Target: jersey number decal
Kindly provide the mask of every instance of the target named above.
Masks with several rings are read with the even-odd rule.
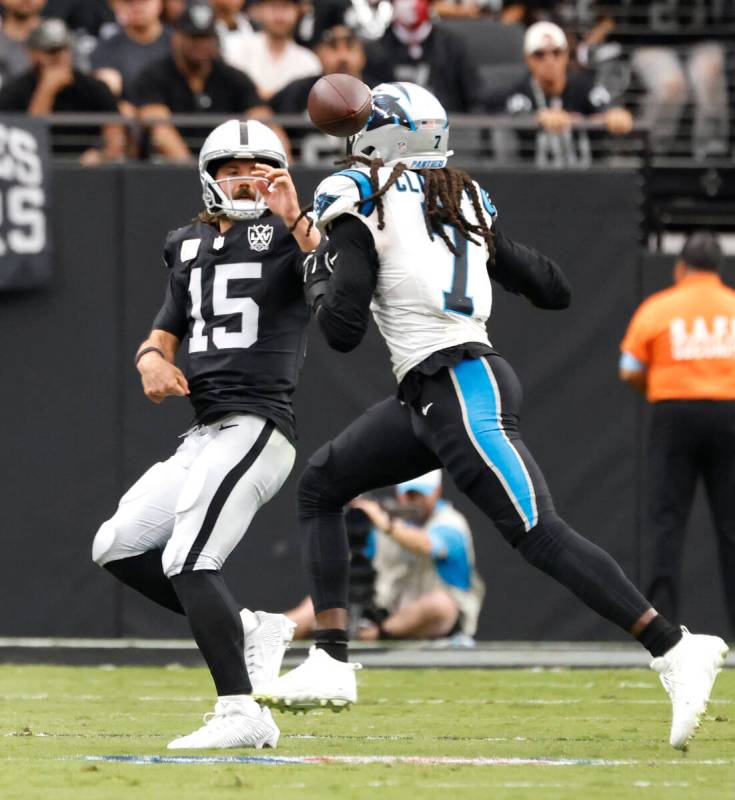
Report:
[[[251,297],[228,297],[228,284],[231,280],[260,279],[262,274],[262,264],[258,262],[246,262],[215,265],[212,299],[213,316],[227,316],[241,315],[240,331],[229,331],[223,326],[211,327],[213,345],[218,349],[248,348],[257,342],[259,314],[259,307]],[[207,351],[209,344],[209,337],[204,333],[206,321],[202,314],[202,268],[191,269],[189,289],[192,305],[191,314],[195,320],[189,342],[189,353]]]
[[[455,228],[445,225],[445,230],[449,236],[453,238],[455,246],[459,251],[459,255],[454,257],[454,266],[450,292],[444,292],[445,309],[471,316],[474,310],[473,299],[467,295],[468,271],[468,241],[461,236]]]

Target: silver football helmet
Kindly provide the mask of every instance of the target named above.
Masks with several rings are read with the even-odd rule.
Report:
[[[212,214],[223,214],[233,220],[255,219],[261,216],[268,207],[259,192],[255,192],[255,199],[232,199],[226,190],[228,182],[243,178],[227,178],[217,181],[214,178],[218,164],[229,159],[241,159],[254,160],[282,168],[288,168],[287,156],[280,139],[270,128],[256,120],[240,120],[232,119],[218,126],[207,137],[199,154],[199,171],[205,208]]]
[[[448,148],[449,124],[446,111],[434,95],[416,84],[406,82],[381,83],[371,90],[373,109],[364,128],[353,137],[351,152],[373,158],[381,158],[386,165],[402,163],[411,169],[443,168],[452,152]]]

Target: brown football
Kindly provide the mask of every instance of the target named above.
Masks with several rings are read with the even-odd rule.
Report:
[[[357,78],[346,74],[335,73],[321,77],[311,89],[308,97],[307,108],[309,116],[314,125],[327,134],[344,137],[350,136],[358,132],[365,124],[372,110],[372,105],[370,88]]]

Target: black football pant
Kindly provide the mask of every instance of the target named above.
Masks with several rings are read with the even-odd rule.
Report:
[[[735,401],[666,401],[653,404],[648,443],[648,503],[649,529],[654,543],[654,558],[647,595],[660,611],[672,621],[679,620],[679,588],[681,576],[681,557],[687,520],[698,478],[703,478],[718,542],[720,566],[725,597],[732,628],[735,633]]]
[[[305,547],[305,561],[316,611],[347,607],[349,550],[343,520],[343,505],[363,492],[403,481],[444,466],[458,486],[493,522],[509,543],[529,562],[561,582],[598,613],[628,631],[651,606],[629,582],[616,562],[605,552],[579,535],[557,516],[542,473],[521,439],[518,424],[522,392],[516,374],[501,356],[494,354],[466,361],[423,378],[417,395],[409,405],[394,397],[377,404],[311,457],[301,478],[298,493],[299,519]]]

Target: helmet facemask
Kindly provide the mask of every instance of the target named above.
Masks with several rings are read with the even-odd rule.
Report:
[[[208,211],[213,214],[221,214],[232,220],[239,221],[259,218],[268,208],[264,198],[260,190],[254,186],[250,187],[254,196],[233,198],[232,196],[233,183],[253,182],[265,179],[252,176],[232,175],[216,180],[207,167],[203,200]],[[211,164],[215,168],[211,171],[216,172],[217,164]]]
[[[219,167],[226,161],[239,160],[268,164],[276,168],[288,169],[288,160],[281,141],[274,132],[258,121],[229,120],[213,130],[205,141],[200,152],[199,169],[203,201],[208,212],[214,215],[221,215],[236,221],[256,219],[267,211],[267,204],[260,190],[255,189],[250,197],[231,198],[229,188],[232,181],[259,181],[255,176],[231,175],[216,181],[215,176]]]

